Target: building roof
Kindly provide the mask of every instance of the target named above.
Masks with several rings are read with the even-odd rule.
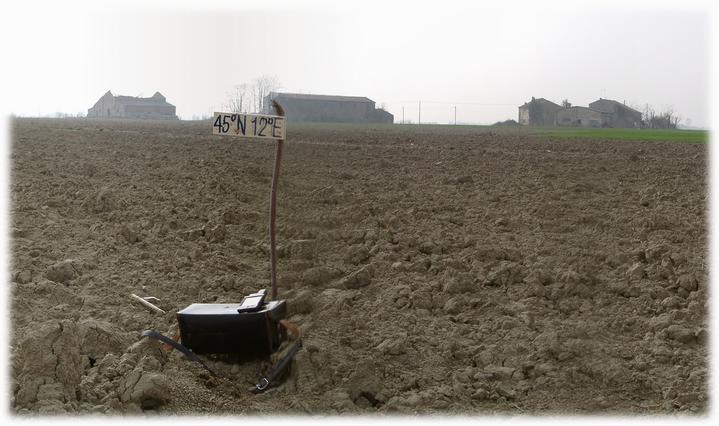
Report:
[[[108,91],[114,98],[116,102],[120,103],[124,105],[147,106],[174,106],[167,102],[165,97],[159,92],[155,92],[155,94],[151,97],[146,98],[121,95],[112,95],[112,93]]]
[[[590,106],[598,102],[603,101],[609,102],[616,105],[616,106],[620,106],[621,108],[640,114],[642,113],[630,107],[623,103],[616,101],[617,100],[599,98],[598,100],[593,102],[589,104]],[[613,112],[611,111],[601,111],[604,112]]]
[[[270,92],[270,97],[274,99],[276,98],[295,99],[304,100],[327,101],[352,102],[371,103],[375,102],[366,97],[346,96],[324,95],[304,94],[294,93]]]
[[[562,108],[563,107],[555,103],[544,98],[535,98],[532,100],[541,102],[543,103],[547,103],[558,108]],[[530,102],[525,102],[524,104],[519,107],[528,107],[529,103]]]

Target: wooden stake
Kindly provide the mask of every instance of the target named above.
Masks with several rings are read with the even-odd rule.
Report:
[[[277,278],[276,265],[277,261],[276,244],[276,201],[281,159],[284,139],[278,139],[272,180],[270,207],[270,238],[271,284],[271,300],[277,300]],[[284,117],[285,114],[283,108],[273,99],[272,104],[278,116]]]
[[[167,312],[152,304],[146,300],[134,294],[130,294],[131,298],[137,301],[147,308],[156,313],[164,314]]]

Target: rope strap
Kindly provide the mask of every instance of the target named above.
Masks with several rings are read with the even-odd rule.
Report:
[[[154,330],[146,330],[141,333],[141,337],[148,337],[162,342],[181,352],[188,358],[193,361],[198,363],[214,376],[217,377],[219,376],[211,369],[193,352],[191,350],[180,343]]]
[[[262,378],[251,390],[254,394],[262,392],[268,388],[270,384],[283,374],[289,366],[292,359],[302,346],[302,333],[298,326],[286,320],[280,320],[279,323],[291,333],[295,338],[295,340],[290,348],[280,360],[273,367],[268,375]],[[141,333],[141,337],[148,337],[166,344],[179,351],[192,361],[197,362],[213,376],[223,378],[207,365],[190,349],[178,342],[154,330],[146,330]]]
[[[251,391],[254,393],[260,393],[269,387],[272,382],[283,374],[287,369],[292,359],[302,346],[302,333],[298,326],[295,325],[286,320],[280,320],[279,323],[289,331],[296,339],[290,348],[286,353],[275,365],[268,375],[262,378]]]

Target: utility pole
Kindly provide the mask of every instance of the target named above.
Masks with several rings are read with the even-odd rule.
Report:
[[[454,123],[455,127],[457,123],[457,108],[458,107],[454,106]]]
[[[419,101],[419,111],[418,120],[418,124],[421,124],[421,101]]]
[[[405,124],[405,108],[406,107],[402,106],[402,124]]]

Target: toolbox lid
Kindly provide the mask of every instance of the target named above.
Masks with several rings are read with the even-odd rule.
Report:
[[[242,303],[234,303],[220,304],[216,303],[212,304],[199,303],[195,303],[183,309],[176,314],[181,315],[199,315],[203,316],[210,315],[239,315],[238,310]],[[254,313],[260,313],[272,310],[279,304],[285,301],[270,301],[265,303],[263,307]]]

